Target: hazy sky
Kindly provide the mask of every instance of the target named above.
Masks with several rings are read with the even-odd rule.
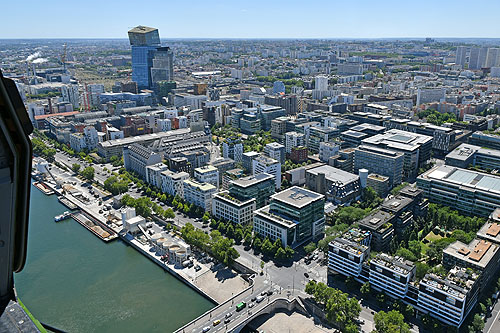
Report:
[[[80,0],[2,0],[0,6],[0,38],[127,38],[127,30],[134,26],[143,25],[159,28],[161,38],[199,37],[204,38],[368,38],[391,37],[485,37],[500,38],[500,0],[356,0],[301,0],[249,0],[245,1],[231,0],[176,0],[133,0],[112,1]]]

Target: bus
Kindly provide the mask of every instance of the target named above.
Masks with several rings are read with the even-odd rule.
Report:
[[[238,304],[237,303],[236,310],[238,312],[245,308],[246,307],[246,303],[244,302],[242,302]]]

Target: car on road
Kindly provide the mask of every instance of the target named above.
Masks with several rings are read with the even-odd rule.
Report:
[[[226,314],[225,317],[226,318],[230,318],[232,315],[232,313],[230,312]]]
[[[257,297],[253,296],[255,297],[252,297],[251,301],[254,302],[256,301]]]
[[[216,325],[220,324],[221,321],[220,320],[217,320],[213,321],[213,326],[218,326]]]
[[[307,278],[309,278],[309,274],[306,272],[305,271],[304,276]]]
[[[247,306],[250,308],[252,308],[255,304],[256,303],[251,303]]]
[[[228,324],[231,320],[230,318],[226,318],[224,321],[224,324]]]
[[[262,291],[260,295],[263,296],[267,294],[267,291]]]
[[[268,290],[267,292],[267,296],[270,296],[274,293],[273,292],[272,290]]]
[[[256,298],[256,302],[259,303],[263,301],[265,297],[263,296],[259,296]]]
[[[205,326],[202,330],[203,333],[210,331],[210,327],[208,325],[206,328]]]

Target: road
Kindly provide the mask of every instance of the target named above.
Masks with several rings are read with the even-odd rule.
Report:
[[[500,330],[500,302],[497,301],[495,304],[491,313],[491,316],[487,318],[483,332],[488,333],[492,333],[499,332]]]

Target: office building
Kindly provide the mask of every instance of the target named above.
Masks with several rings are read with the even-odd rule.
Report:
[[[127,171],[131,171],[137,173],[141,178],[146,179],[146,167],[148,166],[157,164],[163,162],[160,154],[154,152],[148,148],[136,143],[131,145],[123,148],[123,152],[124,166]]]
[[[253,176],[248,176],[233,180],[229,182],[229,193],[243,202],[247,201],[251,199],[255,199],[256,209],[261,208],[269,203],[269,199],[275,192],[275,183],[273,175],[263,173]]]
[[[397,195],[388,200],[385,201],[381,204],[380,209],[381,211],[389,213],[393,216],[392,222],[397,235],[400,236],[404,234],[405,230],[413,224],[413,213],[415,204],[413,199],[403,196]],[[419,216],[423,216],[420,213]]]
[[[154,53],[154,57],[152,61],[151,74],[151,86],[157,90],[158,90],[157,82],[165,81],[169,82],[174,80],[173,63],[173,54],[172,50],[168,47],[158,47]]]
[[[320,75],[315,77],[315,85],[314,89],[320,91],[327,91],[328,89],[328,77]]]
[[[370,256],[370,250],[371,234],[369,231],[365,231],[355,228],[349,230],[329,243],[328,254],[328,270],[342,274],[347,277],[359,277],[362,272],[363,264]]]
[[[381,148],[362,145],[355,149],[354,150],[354,171],[358,173],[360,169],[365,169],[369,170],[369,173],[376,173],[389,178],[389,187],[391,188],[401,183],[402,181],[404,157],[403,153],[393,151]]]
[[[340,145],[334,142],[321,142],[319,146],[319,159],[323,162],[328,163],[329,159],[333,156],[339,155]]]
[[[307,141],[307,148],[311,151],[317,153],[319,152],[319,146],[321,142],[328,142],[332,140],[339,135],[339,130],[336,128],[326,127],[314,126],[309,127],[309,135]]]
[[[418,173],[418,169],[427,163],[431,156],[432,144],[433,138],[428,136],[395,129],[391,129],[385,133],[373,136],[362,140],[362,144],[385,149],[401,153],[404,155],[403,164],[403,178],[410,180],[414,179]],[[372,172],[383,174],[375,170],[370,170],[370,166],[364,167]]]
[[[424,195],[429,201],[447,206],[464,214],[476,216],[487,217],[498,207],[500,207],[500,177],[470,170],[462,169],[446,165],[434,167],[421,175],[417,178],[417,185],[419,189],[423,190]]]
[[[447,155],[446,156],[445,161],[446,165],[454,166],[460,168],[466,169],[470,167],[478,167],[484,170],[500,170],[500,150],[488,149],[468,144],[462,144]]]
[[[216,218],[235,223],[245,225],[253,223],[253,213],[256,209],[255,198],[248,199],[243,201],[233,196],[227,191],[223,191],[215,194],[212,200],[212,213]]]
[[[234,160],[236,162],[243,162],[243,145],[239,139],[233,139],[229,138],[223,142],[222,148],[223,152],[223,157],[226,158],[230,158]]]
[[[286,190],[273,195],[269,205],[255,211],[254,220],[254,232],[264,238],[268,238],[273,242],[277,239],[281,240],[283,246],[289,246],[294,247],[304,243],[312,239],[317,238],[324,233],[324,225],[325,221],[324,210],[324,196],[314,192],[294,186]]]
[[[263,173],[269,174],[274,176],[275,180],[275,185],[276,189],[281,189],[281,163],[276,160],[266,156],[258,156],[252,160],[253,176]]]
[[[264,153],[265,155],[278,161],[282,164],[284,164],[286,159],[285,152],[285,146],[281,144],[274,142],[265,145],[264,149]]]
[[[150,88],[152,87],[151,69],[153,66],[153,61],[157,48],[160,47],[160,41],[158,29],[142,26],[137,26],[129,31],[128,33],[130,44],[132,48],[132,80],[138,84],[139,89]]]
[[[305,170],[306,182],[306,187],[310,190],[325,195],[327,201],[330,201],[337,205],[347,205],[354,201],[359,199],[361,195],[361,190],[360,177],[358,176],[330,166],[328,164]]]
[[[285,92],[285,86],[283,82],[281,81],[275,81],[273,84],[273,94],[280,94],[280,93],[284,94]]]
[[[65,85],[61,86],[61,90],[62,98],[63,101],[71,103],[74,109],[76,109],[80,107],[80,98],[78,85],[70,84],[72,85]]]
[[[184,199],[186,202],[191,203],[202,208],[207,212],[211,212],[212,208],[212,196],[216,193],[217,189],[214,185],[206,183],[201,183],[194,180],[187,179],[183,181]]]
[[[487,148],[498,150],[500,150],[500,135],[485,133],[479,131],[475,131],[469,138],[468,143],[474,145],[482,147]]]

